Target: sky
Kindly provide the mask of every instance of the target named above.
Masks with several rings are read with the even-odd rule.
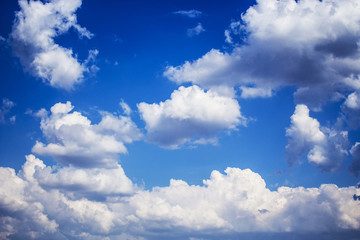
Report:
[[[113,239],[118,240],[153,239],[360,239],[360,3],[356,0],[316,0],[158,1],[6,0],[1,3],[0,16],[0,239]]]

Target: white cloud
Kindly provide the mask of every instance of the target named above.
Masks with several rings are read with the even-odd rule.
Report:
[[[192,62],[187,61],[182,65],[174,67],[170,65],[164,73],[165,76],[179,84],[186,82],[191,82],[205,88],[220,85],[252,87],[275,90],[283,86],[295,86],[298,90],[295,95],[297,102],[306,104],[314,109],[320,108],[322,104],[331,99],[340,92],[345,93],[353,88],[349,83],[349,77],[357,78],[360,72],[360,68],[358,64],[360,54],[358,44],[360,37],[359,15],[360,7],[356,0],[342,1],[316,1],[259,0],[256,5],[248,9],[246,13],[242,15],[241,25],[237,22],[233,22],[226,34],[227,42],[234,42],[232,36],[243,32],[248,33],[243,45],[234,44],[233,50],[229,53],[213,49],[200,58]]]
[[[35,1],[19,0],[20,10],[16,14],[16,16],[11,34],[11,40],[15,53],[20,59],[25,68],[30,71],[33,75],[40,78],[45,82],[54,87],[69,90],[84,80],[84,74],[93,71],[95,65],[90,66],[89,59],[82,63],[74,55],[71,49],[67,49],[60,46],[54,42],[54,38],[65,33],[72,27],[77,30],[81,38],[82,37],[92,38],[92,34],[84,28],[78,25],[75,13],[82,3],[81,0],[68,1],[60,0],[54,0],[44,3],[40,1]],[[94,50],[89,51],[89,57],[93,56]]]
[[[159,144],[164,147],[173,148],[177,148],[181,145],[187,143],[195,143],[194,140],[202,142],[206,139],[212,139],[211,143],[218,132],[225,130],[235,130],[238,125],[244,124],[246,120],[241,114],[239,105],[236,100],[228,97],[222,96],[210,90],[206,92],[197,86],[186,87],[181,87],[172,93],[171,98],[163,102],[150,104],[144,103],[138,104],[138,108],[142,118],[146,124],[147,136],[148,140]]]
[[[45,190],[56,189],[60,190],[66,195],[72,198],[80,199],[84,197],[90,198],[94,198],[95,200],[104,199],[108,196],[125,194],[126,195],[131,194],[135,191],[136,187],[126,176],[122,167],[118,164],[113,168],[109,169],[99,168],[76,168],[71,166],[69,167],[53,167],[45,166],[44,163],[33,155],[26,156],[27,161],[23,168],[24,177],[31,181],[35,179]]]
[[[181,10],[173,12],[173,14],[181,15],[186,17],[193,18],[197,18],[201,16],[202,14],[202,12],[197,10],[191,9],[193,10]]]
[[[119,103],[122,109],[124,114],[126,115],[130,115],[132,112],[132,111],[128,104],[126,103],[125,103],[122,99],[120,103]]]
[[[354,92],[350,94],[347,98],[344,104],[345,104],[345,106],[351,109],[360,109],[360,97],[358,92]]]
[[[301,159],[306,153],[308,161],[316,165],[326,171],[334,170],[340,167],[347,155],[348,139],[347,131],[338,131],[334,129],[325,128],[321,128],[319,122],[315,119],[309,116],[309,110],[307,106],[303,105],[297,105],[294,113],[291,117],[291,126],[286,129],[286,134],[289,138],[286,148],[289,159],[289,165],[293,165]]]
[[[2,103],[0,107],[0,123],[5,123],[6,121],[6,117],[9,113],[11,109],[15,106],[15,103],[10,100],[6,98],[3,98],[2,101]],[[16,119],[16,116],[13,116],[9,118],[9,119],[11,123],[14,123]]]
[[[187,30],[187,35],[190,37],[196,36],[205,31],[205,30],[202,25],[203,24],[199,23],[193,28],[191,28]]]
[[[97,124],[91,124],[90,120],[79,112],[71,112],[73,107],[69,101],[65,104],[61,103],[56,104],[51,108],[50,117],[42,111],[41,117],[41,129],[48,142],[48,145],[37,141],[32,150],[34,153],[42,155],[49,155],[59,162],[65,165],[88,167],[88,168],[95,167],[117,167],[118,154],[127,152],[124,143],[130,143],[141,138],[142,134],[129,117],[123,116],[115,116],[109,113],[104,112],[101,121]]]
[[[224,174],[213,170],[209,179],[203,181],[203,185],[190,185],[184,181],[171,179],[169,187],[154,187],[151,191],[139,190],[130,196],[118,195],[108,196],[102,199],[89,199],[87,193],[88,189],[79,187],[76,193],[84,196],[78,199],[71,194],[72,190],[56,184],[50,190],[45,183],[52,184],[54,176],[41,175],[48,167],[40,160],[29,154],[21,171],[17,174],[11,168],[0,168],[0,219],[2,223],[0,230],[1,234],[30,239],[101,239],[107,237],[111,239],[158,239],[165,236],[169,239],[187,239],[195,236],[201,239],[223,239],[230,235],[235,239],[242,237],[241,233],[256,232],[283,232],[309,234],[328,232],[360,229],[360,205],[352,199],[354,194],[360,194],[360,189],[353,187],[340,188],[332,184],[325,184],[317,188],[298,188],[281,187],[274,191],[269,190],[260,175],[248,169],[227,168]],[[67,177],[61,179],[67,182],[82,174],[74,172],[75,176]],[[109,175],[109,179],[114,178],[112,183],[116,184],[117,176]],[[96,194],[101,195],[101,191]]]

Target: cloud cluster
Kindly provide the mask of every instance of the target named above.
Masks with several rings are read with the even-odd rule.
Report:
[[[52,156],[55,160],[64,165],[85,167],[89,168],[94,167],[112,168],[117,166],[118,153],[127,153],[124,143],[131,143],[132,141],[140,139],[142,135],[140,131],[128,116],[115,116],[107,112],[103,112],[101,121],[97,124],[91,124],[90,120],[79,112],[73,111],[73,107],[70,102],[65,103],[58,103],[51,107],[50,113],[43,109],[37,113],[41,118],[41,129],[47,140],[48,144],[37,141],[32,150],[36,154]]]
[[[348,132],[344,131],[336,131],[338,130],[321,127],[317,120],[309,116],[309,110],[307,106],[300,104],[302,105],[297,105],[294,113],[291,117],[291,126],[286,129],[286,134],[289,138],[286,148],[289,159],[289,166],[293,165],[300,160],[306,153],[308,161],[318,166],[325,171],[330,171],[339,168],[347,156],[348,140]]]
[[[243,45],[234,44],[233,50],[229,53],[213,49],[197,60],[178,66],[169,66],[163,75],[178,83],[191,82],[205,88],[222,85],[246,87],[245,91],[252,87],[263,89],[263,91],[252,91],[252,96],[270,96],[269,92],[284,86],[295,86],[297,90],[295,96],[298,103],[304,103],[315,109],[319,109],[324,102],[339,98],[339,94],[346,94],[350,91],[358,89],[359,62],[360,19],[359,15],[360,7],[356,0],[344,1],[328,0],[330,1],[258,0],[256,5],[250,7],[242,17],[241,22],[233,22],[225,34],[229,43],[234,42],[230,35],[239,34],[245,32],[247,36]],[[250,96],[245,92],[243,96]]]
[[[360,205],[352,199],[354,194],[360,194],[359,189],[354,187],[340,188],[331,184],[323,185],[318,188],[297,188],[281,187],[275,191],[270,191],[261,176],[248,169],[227,168],[224,175],[216,170],[212,172],[210,178],[204,181],[203,185],[190,185],[181,180],[171,180],[168,187],[156,187],[149,191],[139,189],[135,192],[127,196],[104,188],[99,191],[93,191],[90,199],[89,188],[96,186],[97,173],[92,176],[96,179],[90,181],[87,188],[78,188],[75,195],[73,190],[58,183],[71,181],[83,178],[83,173],[75,171],[70,174],[54,184],[54,176],[48,172],[48,166],[34,156],[29,155],[21,171],[16,174],[14,170],[9,168],[0,168],[0,219],[2,223],[0,228],[1,236],[5,239],[11,238],[42,239],[103,239],[107,237],[111,239],[158,239],[165,236],[169,239],[189,239],[193,237],[221,239],[230,235],[235,239],[245,232],[301,232],[305,234],[360,229]],[[114,185],[107,183],[107,186],[116,188],[119,180],[116,175],[107,175],[103,174],[101,178],[108,178]]]
[[[223,130],[235,130],[238,125],[245,124],[245,119],[241,114],[239,105],[237,101],[227,96],[222,96],[217,93],[210,90],[206,92],[196,85],[188,87],[180,87],[171,94],[171,98],[163,102],[150,104],[146,103],[142,103],[138,104],[138,109],[142,118],[146,124],[147,136],[149,141],[157,143],[163,147],[176,148],[186,143],[194,143],[192,144],[203,143],[216,142],[216,134]]]
[[[74,54],[72,50],[60,46],[53,41],[56,37],[67,32],[70,28],[74,28],[78,32],[81,37],[91,38],[92,34],[87,30],[78,24],[75,12],[82,4],[81,0],[68,1],[60,0],[53,0],[45,2],[30,0],[19,0],[20,10],[16,14],[16,16],[11,34],[11,41],[15,53],[20,59],[25,68],[31,72],[34,76],[38,77],[53,87],[70,90],[84,79],[84,74],[94,70],[95,65],[91,65],[93,61],[93,56],[97,56],[97,50],[93,50],[89,52],[89,59],[81,63]]]

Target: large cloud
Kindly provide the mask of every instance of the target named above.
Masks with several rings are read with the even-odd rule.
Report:
[[[76,11],[81,5],[81,0],[68,1],[60,0],[54,0],[44,3],[40,1],[26,0],[19,0],[20,10],[16,15],[11,36],[12,43],[15,53],[20,59],[25,68],[30,71],[33,75],[40,78],[54,87],[69,90],[82,81],[85,73],[89,72],[89,66],[97,54],[97,50],[91,50],[89,53],[89,58],[82,63],[77,58],[71,50],[60,46],[54,42],[54,38],[68,31],[71,27],[78,31],[81,37],[91,38],[92,34],[84,28],[77,24]]]
[[[359,79],[360,67],[358,63],[360,54],[358,43],[360,39],[360,6],[357,0],[342,1],[330,0],[325,1],[311,0],[258,0],[256,5],[248,9],[239,22],[233,22],[226,32],[227,42],[233,43],[234,39],[230,36],[247,33],[244,45],[234,44],[233,50],[229,53],[213,49],[197,60],[178,66],[169,66],[163,75],[178,83],[191,82],[205,88],[221,85],[236,86],[243,86],[246,91],[250,87],[264,89],[257,92],[259,96],[269,96],[270,91],[285,86],[294,86],[298,89],[295,94],[297,102],[306,104],[314,109],[319,109],[323,103],[329,100],[339,99],[339,93],[346,94],[359,85]],[[252,91],[252,96],[256,96],[256,91]],[[250,96],[245,93],[245,97]]]
[[[222,96],[212,91],[205,91],[195,85],[188,87],[181,87],[173,92],[170,99],[163,102],[151,104],[143,103],[138,104],[138,108],[142,118],[146,123],[147,136],[150,141],[157,143],[163,147],[176,148],[185,143],[194,143],[192,144],[203,143],[216,142],[216,135],[222,130],[235,130],[238,125],[245,123],[245,119],[241,114],[239,105],[236,100],[226,96]]]
[[[317,233],[350,230],[360,231],[360,204],[352,199],[354,194],[360,195],[360,190],[354,187],[341,188],[331,184],[322,185],[318,188],[297,188],[281,187],[274,191],[269,190],[260,175],[248,169],[227,168],[224,174],[213,170],[209,179],[205,180],[203,185],[190,185],[181,180],[171,180],[169,187],[155,187],[151,191],[139,190],[128,197],[118,193],[110,195],[104,191],[92,192],[98,196],[106,196],[101,198],[88,198],[88,189],[80,188],[75,192],[82,197],[75,197],[71,190],[61,186],[48,188],[53,181],[53,176],[46,177],[43,173],[48,167],[40,160],[29,154],[21,171],[16,174],[14,170],[9,168],[0,168],[0,206],[1,236],[5,239],[19,238],[26,239],[100,239],[107,237],[111,239],[192,239],[191,237],[210,239],[238,239],[242,233],[255,232],[295,233],[300,232],[310,240],[313,233],[313,239],[318,239]],[[74,171],[72,176],[63,179],[67,181],[83,175]],[[114,184],[116,185],[117,177],[110,174]],[[283,235],[276,236],[278,240]]]
[[[289,159],[289,165],[292,165],[299,161],[300,158],[306,154],[308,161],[327,171],[333,170],[339,168],[347,156],[348,140],[348,133],[345,131],[340,131],[323,127],[321,129],[319,122],[315,119],[309,116],[309,110],[307,106],[300,104],[302,105],[297,105],[294,113],[291,117],[291,126],[286,130],[286,134],[289,138],[287,146],[286,146]]]
[[[142,135],[140,131],[128,116],[115,116],[109,113],[104,112],[101,121],[97,124],[91,124],[90,120],[77,111],[71,112],[73,108],[70,102],[65,103],[56,103],[51,109],[50,115],[44,109],[37,114],[41,116],[41,129],[48,142],[48,145],[37,141],[32,150],[36,154],[53,156],[55,160],[64,165],[77,166],[88,168],[97,167],[101,167],[108,168],[117,167],[118,154],[127,152],[124,143],[131,143],[132,141],[140,139]]]

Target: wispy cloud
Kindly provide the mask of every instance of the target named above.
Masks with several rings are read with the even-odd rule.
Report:
[[[202,12],[197,10],[191,9],[193,10],[181,10],[173,12],[173,14],[180,15],[191,18],[197,18],[201,16],[202,14]]]
[[[10,100],[6,98],[3,98],[2,100],[2,104],[0,106],[0,123],[5,123],[7,118],[7,116],[12,108],[15,106],[15,103]],[[16,118],[16,116],[11,116],[9,119],[10,122],[13,123],[15,122]]]
[[[205,31],[205,30],[200,22],[199,24],[198,22],[197,26],[196,26],[193,28],[188,29],[187,31],[187,35],[190,37],[196,36]]]

